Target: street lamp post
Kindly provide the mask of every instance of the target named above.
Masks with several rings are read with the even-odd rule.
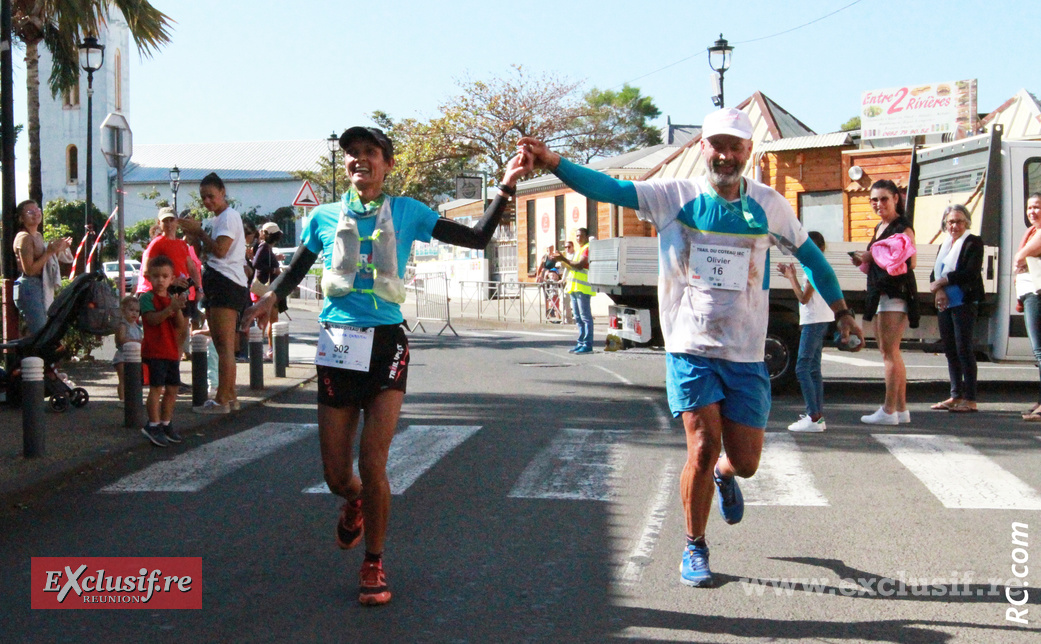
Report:
[[[733,49],[720,33],[720,37],[713,46],[707,48],[710,67],[717,74],[718,86],[716,95],[712,97],[712,101],[715,106],[719,108],[724,107],[724,92],[723,88],[724,74],[730,67],[731,59],[731,53]]]
[[[332,176],[332,198],[335,202],[337,198],[336,191],[336,174],[337,170],[336,163],[336,151],[339,146],[339,138],[334,131],[327,140],[327,146],[330,153],[330,157]]]
[[[179,212],[177,208],[177,197],[180,181],[180,170],[176,165],[169,171],[170,185],[173,197],[173,209],[176,215],[179,217]]]
[[[83,268],[85,273],[93,267],[87,265],[86,256],[90,250],[90,242],[89,235],[91,231],[92,199],[92,154],[93,146],[92,103],[93,89],[92,85],[93,73],[101,69],[104,59],[104,45],[99,44],[96,37],[88,36],[78,46],[80,53],[82,69],[88,73],[87,106],[88,123],[86,145],[86,187],[85,220],[84,234],[86,241],[83,246],[84,263]],[[98,261],[96,257],[91,261],[95,266]]]

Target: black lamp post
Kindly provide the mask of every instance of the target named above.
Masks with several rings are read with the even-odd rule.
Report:
[[[731,53],[733,49],[720,33],[720,37],[715,44],[707,49],[708,53],[710,68],[718,74],[718,94],[712,97],[712,101],[715,106],[720,108],[724,107],[724,92],[723,88],[724,80],[724,73],[729,69],[731,61]]]
[[[87,240],[84,246],[84,271],[90,270],[97,264],[98,258],[94,258],[91,266],[86,265],[86,257],[90,251],[91,240],[88,236],[91,234],[92,196],[92,149],[93,143],[92,102],[93,90],[92,86],[93,74],[102,67],[104,58],[104,45],[99,44],[95,36],[87,36],[78,46],[80,53],[82,69],[88,73],[87,105],[88,121],[86,145],[86,184],[85,225],[84,234]]]
[[[180,170],[176,165],[169,171],[170,185],[173,197],[173,209],[176,215],[179,217],[179,212],[177,208],[177,197],[180,181]]]
[[[336,163],[336,151],[339,146],[339,138],[334,131],[327,140],[327,146],[330,153],[330,157],[332,176],[332,198],[335,202],[337,198],[336,191],[336,174],[337,170]]]

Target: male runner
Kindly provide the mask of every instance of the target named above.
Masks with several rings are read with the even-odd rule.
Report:
[[[711,586],[713,582],[705,533],[714,487],[719,488],[719,508],[727,524],[741,521],[744,501],[734,476],[751,477],[758,467],[770,405],[770,380],[763,360],[768,318],[769,276],[768,248],[774,244],[795,254],[814,286],[835,312],[843,342],[852,334],[864,338],[843,298],[834,273],[815,244],[811,243],[786,199],[768,186],[741,176],[752,150],[752,125],[746,113],[730,108],[713,112],[705,118],[700,145],[709,174],[692,180],[621,181],[564,160],[538,139],[523,137],[518,144],[533,156],[536,167],[549,169],[575,191],[601,202],[609,202],[639,211],[637,216],[654,224],[659,234],[659,308],[667,355],[667,393],[672,414],[683,419],[687,445],[687,460],[681,476],[681,494],[686,516],[687,544],[680,564],[681,582],[693,586]]]

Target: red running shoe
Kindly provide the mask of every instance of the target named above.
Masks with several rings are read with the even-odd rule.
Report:
[[[362,565],[360,576],[359,602],[364,605],[371,606],[381,605],[389,603],[391,599],[391,593],[387,585],[386,576],[382,567],[382,561],[365,561]]]
[[[360,543],[364,530],[363,518],[361,510],[361,498],[354,501],[344,502],[336,530],[336,539],[338,546],[342,549],[352,549]]]

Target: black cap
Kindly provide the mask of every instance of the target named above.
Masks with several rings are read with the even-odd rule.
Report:
[[[350,142],[359,139],[363,139],[371,141],[377,144],[384,152],[386,157],[390,159],[394,158],[393,144],[383,131],[377,128],[371,127],[354,126],[344,131],[339,138],[339,142],[341,149],[346,149]]]

